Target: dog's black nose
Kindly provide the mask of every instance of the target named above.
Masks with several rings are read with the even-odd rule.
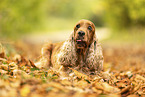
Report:
[[[85,34],[85,32],[84,31],[80,31],[78,32],[79,36],[84,36]]]

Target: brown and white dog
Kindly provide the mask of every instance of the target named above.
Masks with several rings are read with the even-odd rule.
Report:
[[[72,68],[84,73],[89,74],[94,74],[97,72],[101,71],[103,67],[103,58],[101,46],[98,44],[98,40],[95,33],[95,26],[91,21],[82,19],[78,22],[74,28],[74,30],[71,34],[68,40],[58,43],[48,43],[44,45],[41,52],[42,54],[39,61],[36,64],[35,62],[36,67],[41,68],[46,68],[51,66],[54,68],[58,69],[63,66],[63,70],[67,71],[69,70],[68,67]]]

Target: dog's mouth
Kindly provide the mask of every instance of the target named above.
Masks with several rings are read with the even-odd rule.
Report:
[[[83,48],[87,46],[86,41],[79,39],[76,40],[77,46],[77,48]]]

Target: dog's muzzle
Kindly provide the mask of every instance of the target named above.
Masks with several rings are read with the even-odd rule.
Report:
[[[76,34],[79,34],[77,36],[76,43],[78,48],[83,48],[87,46],[87,44],[85,40],[84,41],[85,33],[84,31],[80,31]]]
[[[83,48],[87,46],[86,41],[80,40],[82,39],[77,39],[76,42],[77,43],[77,47],[78,47],[82,48],[83,46]]]
[[[79,31],[78,34],[81,38],[82,37],[85,35],[85,32],[83,31]]]

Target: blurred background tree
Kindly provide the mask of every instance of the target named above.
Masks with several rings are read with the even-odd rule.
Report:
[[[0,35],[10,37],[16,37],[17,34],[19,36],[20,34],[27,33],[32,31],[38,27],[39,27],[45,16],[45,10],[47,10],[42,7],[46,5],[45,4],[46,0],[40,0],[42,1],[36,0],[0,0],[0,30],[1,34]]]
[[[129,28],[138,27],[144,27],[145,25],[145,0],[0,0],[0,37],[7,37],[16,38],[25,33],[40,32],[49,32],[59,30],[63,30],[72,29],[72,28],[77,21],[81,19],[88,19],[94,22],[97,28],[98,27],[108,27],[114,30],[129,29]]]
[[[145,0],[106,0],[102,2],[106,3],[104,5],[106,14],[105,16],[106,24],[110,27],[114,29],[118,29],[119,30],[123,28],[126,29],[131,27],[142,26],[142,27],[145,26]]]

